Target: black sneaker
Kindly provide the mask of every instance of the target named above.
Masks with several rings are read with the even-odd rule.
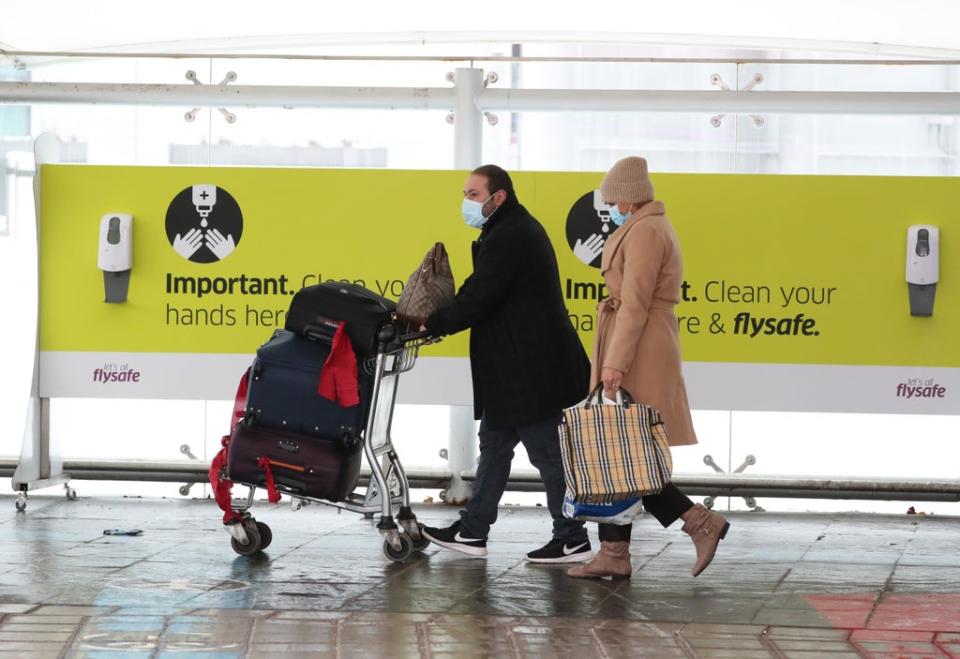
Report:
[[[446,528],[423,527],[422,534],[436,545],[475,557],[482,557],[487,556],[486,539],[472,537],[463,530],[459,521]]]
[[[588,561],[592,556],[591,548],[589,540],[577,543],[569,543],[560,539],[553,539],[543,547],[527,554],[528,561],[535,563],[576,563]]]

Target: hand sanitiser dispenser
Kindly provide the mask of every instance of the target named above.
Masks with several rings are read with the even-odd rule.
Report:
[[[906,279],[908,283],[911,315],[918,316],[932,316],[935,293],[939,275],[939,229],[931,225],[914,225],[907,229]]]
[[[610,206],[603,201],[600,190],[594,190],[593,195],[593,204],[595,212],[602,223],[601,228],[604,234],[609,233],[611,220],[610,217]],[[613,228],[616,229],[615,225]]]
[[[105,302],[112,303],[126,302],[132,265],[133,238],[132,234],[133,218],[130,214],[110,213],[102,217],[100,224],[98,259],[98,268],[103,271],[104,279]]]

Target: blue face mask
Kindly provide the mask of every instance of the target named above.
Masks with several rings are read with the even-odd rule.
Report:
[[[474,228],[481,229],[490,217],[482,215],[482,211],[484,204],[494,195],[492,195],[482,203],[477,201],[466,199],[463,200],[461,209],[463,218],[466,224]]]
[[[611,221],[616,225],[619,226],[623,225],[630,215],[626,213],[622,213],[619,208],[616,204],[610,206],[609,212]]]

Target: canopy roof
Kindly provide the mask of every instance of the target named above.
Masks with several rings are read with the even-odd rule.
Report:
[[[558,2],[486,0],[472,3],[427,0],[402,3],[381,1],[321,2],[302,0],[253,1],[167,0],[153,3],[125,0],[0,0],[0,48],[23,51],[66,51],[91,50],[166,53],[210,52],[307,54],[334,50],[375,54],[443,45],[450,55],[469,54],[484,43],[623,43],[859,54],[863,56],[948,58],[960,56],[960,3],[950,0],[740,0],[732,4],[706,0]]]

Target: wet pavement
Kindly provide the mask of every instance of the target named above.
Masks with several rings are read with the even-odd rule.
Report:
[[[662,530],[650,516],[637,521],[632,550],[635,573],[630,581],[584,581],[567,578],[562,567],[526,565],[523,554],[545,542],[551,526],[544,508],[505,508],[491,535],[487,559],[472,559],[433,548],[401,565],[388,562],[372,521],[313,505],[297,512],[259,502],[253,512],[273,528],[274,542],[262,557],[246,558],[234,555],[214,504],[208,501],[85,499],[79,501],[34,497],[26,514],[15,514],[12,497],[0,497],[0,659],[15,657],[380,657],[558,656],[585,657],[960,657],[960,517],[750,513],[731,514],[732,529],[712,566],[697,579],[690,577],[694,546],[678,528]],[[455,520],[457,510],[443,506],[418,507],[421,522],[440,523]],[[140,537],[106,537],[104,528],[142,528]]]

